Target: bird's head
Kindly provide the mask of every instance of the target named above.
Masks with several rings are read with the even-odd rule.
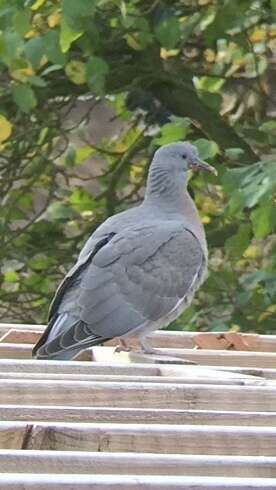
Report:
[[[185,172],[190,169],[194,171],[204,170],[212,173],[217,175],[216,169],[210,165],[199,158],[197,148],[189,143],[185,142],[180,142],[176,143],[173,143],[163,146],[156,151],[154,157],[153,161],[159,165],[166,166],[168,171],[173,171],[177,173],[181,172]]]

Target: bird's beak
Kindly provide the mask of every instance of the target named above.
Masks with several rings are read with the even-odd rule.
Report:
[[[196,171],[204,170],[209,172],[212,173],[217,176],[218,174],[216,169],[215,168],[204,161],[197,157],[191,161],[188,162],[188,167],[193,170]]]

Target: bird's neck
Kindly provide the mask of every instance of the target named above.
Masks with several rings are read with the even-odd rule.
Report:
[[[182,216],[183,221],[199,240],[202,245],[204,250],[206,250],[206,245],[204,228],[200,221],[197,209],[192,199],[187,190],[187,178],[185,172],[178,176],[168,172],[166,169],[156,166],[152,166],[149,172],[144,202],[145,206],[151,205],[151,209],[156,209],[156,213],[165,212],[166,216],[178,214]]]
[[[183,195],[186,191],[186,176],[184,172],[176,176],[173,171],[169,172],[168,169],[161,166],[152,164],[150,168],[146,186],[145,201],[147,203],[158,205],[162,209],[164,208],[168,211],[174,211],[181,210],[182,206]]]

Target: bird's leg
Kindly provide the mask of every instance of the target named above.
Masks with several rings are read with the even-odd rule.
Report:
[[[146,354],[153,354],[164,355],[164,352],[160,350],[153,348],[146,339],[145,337],[139,337],[138,340],[141,347],[142,352]]]
[[[140,338],[139,337],[138,340],[140,344],[142,352],[145,354],[149,354],[153,355],[160,356],[158,362],[170,362],[174,363],[187,364],[196,364],[194,361],[186,360],[182,358],[178,358],[178,356],[174,355],[173,356],[165,352],[158,349],[153,348],[144,337]],[[161,360],[162,357],[162,361]]]
[[[122,351],[128,352],[132,350],[131,349],[127,344],[127,343],[124,338],[119,338],[119,341],[121,345],[118,345],[115,350],[115,352],[119,352],[118,353]]]

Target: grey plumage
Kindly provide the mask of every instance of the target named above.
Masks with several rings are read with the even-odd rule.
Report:
[[[190,302],[195,291],[203,281],[207,266],[207,250],[204,232],[197,215],[196,208],[186,189],[186,176],[188,168],[215,170],[207,164],[199,160],[196,149],[188,143],[176,143],[162,147],[156,152],[150,168],[144,201],[141,205],[109,218],[94,232],[83,248],[77,262],[68,273],[58,289],[50,309],[48,327],[32,352],[38,359],[69,359],[84,348],[101,343],[115,337],[127,338],[129,336],[137,336],[145,351],[152,351],[146,345],[144,337],[151,331],[166,326],[178,316]]]

